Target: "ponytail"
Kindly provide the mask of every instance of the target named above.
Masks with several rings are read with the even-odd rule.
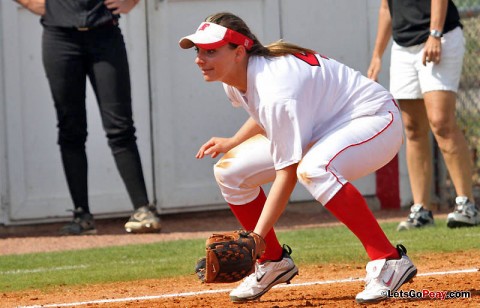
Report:
[[[251,49],[246,51],[250,55],[269,57],[278,57],[298,53],[308,53],[312,54],[317,53],[313,50],[280,40],[266,46],[262,45],[256,36],[251,31],[244,21],[234,14],[226,12],[220,12],[222,13],[217,13],[206,18],[205,21],[215,23],[245,35],[253,41],[253,45]],[[235,48],[237,45],[230,43]]]

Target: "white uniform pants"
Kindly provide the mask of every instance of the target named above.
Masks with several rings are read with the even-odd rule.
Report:
[[[400,113],[395,107],[389,111],[381,112],[375,115],[358,118],[339,126],[326,134],[307,149],[297,168],[297,177],[315,199],[324,205],[334,196],[347,181],[352,181],[372,173],[386,164],[397,154],[403,141],[403,128]],[[260,186],[273,181],[276,173],[270,151],[270,141],[262,135],[256,135],[226,153],[214,166],[214,173],[224,198],[229,204],[242,205],[253,201],[258,195]]]

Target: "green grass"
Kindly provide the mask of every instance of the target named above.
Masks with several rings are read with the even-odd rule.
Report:
[[[134,245],[62,252],[0,256],[0,292],[27,290],[32,288],[44,290],[58,286],[65,286],[149,279],[158,279],[178,276],[193,275],[193,266],[204,251],[204,239],[183,240],[150,244]],[[293,250],[293,257],[298,265],[334,263],[351,263],[364,265],[368,260],[363,248],[354,235],[343,226],[319,228],[279,232],[280,241],[289,244]],[[443,220],[438,220],[436,226],[422,230],[414,230],[407,232],[395,232],[397,223],[384,223],[382,227],[393,244],[401,243],[405,245],[413,258],[429,252],[447,252],[467,250],[480,250],[480,227],[448,230]]]
[[[287,243],[294,248],[294,258],[296,262],[301,264],[328,263],[367,263],[368,259],[361,244],[354,235],[344,227],[335,227],[333,228],[322,228],[293,231],[282,233],[279,236],[283,242]],[[440,253],[476,249],[480,251],[480,227],[452,229],[447,228],[445,220],[436,219],[436,226],[419,230],[411,230],[407,232],[397,232],[396,228],[399,222],[387,223],[380,224],[393,245],[402,244],[408,249],[408,254],[414,257],[430,252]]]

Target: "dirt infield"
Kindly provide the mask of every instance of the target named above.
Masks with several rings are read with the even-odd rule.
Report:
[[[227,292],[237,284],[208,285],[200,284],[194,276],[177,279],[151,280],[80,287],[63,287],[59,286],[48,292],[32,291],[0,294],[0,306],[8,307],[73,303],[75,307],[210,307],[346,307],[360,307],[354,300],[356,294],[362,290],[363,282],[359,280],[364,276],[364,268],[354,268],[344,265],[331,265],[327,266],[300,268],[300,275],[293,279],[291,286],[285,285],[273,289],[257,301],[241,305],[230,303]],[[403,286],[401,290],[421,292],[425,290],[434,291],[470,291],[472,297],[467,299],[414,299],[410,300],[390,299],[370,307],[480,307],[480,272],[475,272],[440,275],[440,271],[447,272],[454,269],[470,269],[478,267],[478,252],[463,252],[465,253],[431,255],[421,260],[415,260],[420,274],[427,275],[416,277],[413,282]],[[353,279],[349,282],[340,282],[347,279]]]
[[[37,306],[45,305],[49,307],[59,306],[94,307],[276,307],[361,307],[354,300],[356,294],[363,289],[363,278],[365,274],[364,266],[354,266],[342,264],[333,264],[326,266],[299,267],[300,274],[292,280],[292,284],[276,287],[262,297],[259,301],[243,304],[234,304],[229,301],[228,293],[237,284],[206,285],[199,282],[195,275],[173,279],[148,280],[77,287],[54,286],[48,291],[31,290],[24,292],[0,293],[0,307]],[[145,243],[184,238],[207,237],[212,231],[229,230],[237,223],[228,211],[219,211],[219,213],[178,215],[167,216],[163,220],[163,232],[159,234],[131,235],[124,234],[122,227],[124,219],[97,221],[99,235],[84,237],[60,237],[54,234],[60,225],[53,224],[30,227],[1,227],[0,254],[11,254],[69,249],[75,249],[133,243]],[[393,298],[369,307],[480,307],[480,259],[477,251],[464,251],[455,253],[432,254],[414,258],[419,274],[412,283],[404,285],[400,290],[417,292],[463,291],[470,292],[471,298],[441,300],[432,298],[408,299]],[[336,224],[335,220],[327,213],[307,204],[294,206],[283,216],[278,225],[280,229],[302,228],[323,225]],[[374,214],[382,221],[403,219],[406,213],[402,211],[381,211]]]

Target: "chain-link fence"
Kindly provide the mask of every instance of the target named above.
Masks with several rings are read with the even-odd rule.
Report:
[[[474,164],[473,177],[474,191],[478,202],[480,199],[480,103],[480,0],[454,0],[459,10],[464,28],[464,34],[466,41],[466,50],[464,58],[462,75],[461,77],[457,100],[457,115],[458,123],[464,132],[471,150],[472,159]],[[447,180],[445,184],[444,198],[451,199],[455,197],[455,190],[447,174]]]

